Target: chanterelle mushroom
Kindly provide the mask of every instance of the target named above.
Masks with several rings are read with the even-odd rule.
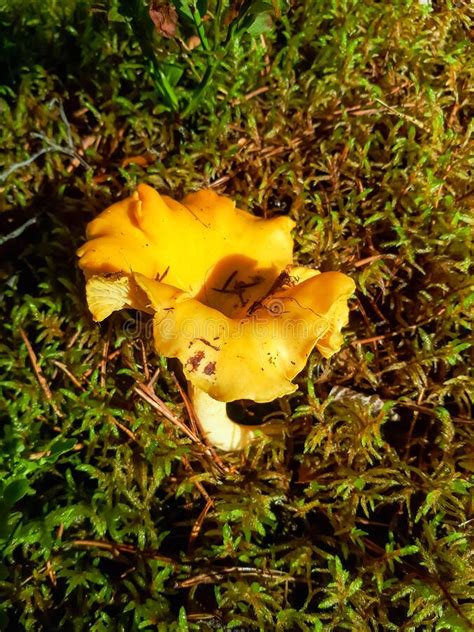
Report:
[[[95,320],[102,320],[115,310],[131,307],[154,314],[154,341],[159,354],[180,359],[189,387],[189,394],[202,429],[211,443],[226,450],[243,448],[255,436],[255,428],[234,423],[226,414],[226,402],[242,399],[267,402],[295,391],[297,387],[292,381],[303,368],[311,351],[316,347],[324,357],[329,357],[340,348],[342,341],[340,330],[348,321],[347,300],[354,290],[354,282],[344,274],[336,272],[323,273],[292,265],[292,221],[286,217],[264,220],[236,208],[232,201],[209,190],[189,194],[180,203],[159,194],[147,185],[140,185],[132,196],[108,208],[87,226],[87,241],[78,251],[79,263],[87,279],[86,293],[89,307]]]

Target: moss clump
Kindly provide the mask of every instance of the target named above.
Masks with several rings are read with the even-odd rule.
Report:
[[[46,0],[0,6],[2,73],[0,96],[2,279],[0,367],[0,552],[0,627],[9,630],[213,630],[471,630],[472,558],[469,547],[472,471],[472,422],[469,415],[469,208],[473,199],[469,160],[470,108],[469,5],[463,2],[404,3],[304,2],[266,7],[263,37],[247,22],[227,39],[229,18],[222,14],[222,34],[214,28],[217,5],[211,2],[205,28],[216,56],[226,49],[194,111],[184,114],[206,72],[209,56],[201,47],[187,52],[176,39],[150,38],[155,63],[171,77],[170,62],[183,73],[172,84],[179,103],[174,110],[157,87],[157,78],[121,4],[82,0],[61,3]],[[274,405],[288,428],[284,437],[259,442],[247,454],[210,456],[199,441],[192,441],[175,421],[189,422],[173,367],[153,353],[146,326],[131,313],[117,315],[99,328],[90,321],[74,256],[89,219],[142,180],[173,196],[210,184],[259,215],[288,214],[297,221],[295,258],[302,264],[349,273],[358,283],[344,350],[329,363],[315,354],[299,379],[300,391]],[[190,37],[193,26],[183,22],[180,38]]]

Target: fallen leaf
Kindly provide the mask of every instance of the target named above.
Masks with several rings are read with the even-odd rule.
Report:
[[[177,13],[175,7],[168,3],[164,3],[153,0],[152,1],[149,8],[149,14],[157,32],[165,38],[173,38],[175,34],[177,25]]]

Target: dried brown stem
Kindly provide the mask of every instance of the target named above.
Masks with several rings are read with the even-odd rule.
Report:
[[[51,405],[56,414],[61,418],[62,414],[54,401],[52,393],[42,371],[37,359],[37,357],[25,332],[22,328],[19,328],[19,332],[27,349],[28,354],[35,374],[39,384],[47,400]]]

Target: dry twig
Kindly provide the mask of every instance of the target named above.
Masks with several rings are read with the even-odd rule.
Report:
[[[37,379],[42,390],[47,400],[51,405],[56,414],[60,417],[63,415],[55,403],[53,399],[52,393],[42,371],[41,367],[38,363],[37,357],[29,341],[25,332],[22,328],[19,328],[19,332],[24,342]]]

